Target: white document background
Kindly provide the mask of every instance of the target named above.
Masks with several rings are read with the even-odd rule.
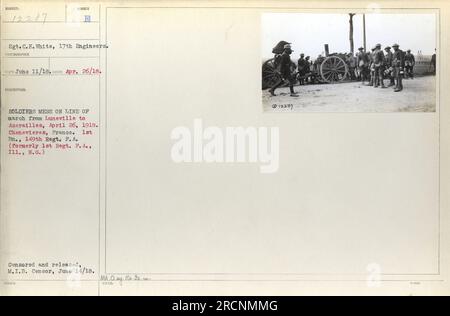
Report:
[[[309,293],[424,294],[448,294],[448,173],[448,91],[442,88],[448,68],[445,58],[438,58],[437,111],[430,113],[263,113],[261,101],[261,12],[316,12],[319,5],[311,2],[249,4],[213,2],[165,5],[151,1],[127,5],[111,2],[99,3],[98,25],[83,34],[57,30],[49,26],[39,36],[61,32],[61,36],[98,36],[98,42],[108,44],[108,49],[100,50],[97,61],[103,71],[99,77],[75,78],[56,77],[34,78],[2,76],[2,87],[26,86],[27,92],[20,95],[2,92],[2,126],[1,291],[8,294],[41,292],[72,294],[292,294]],[[80,154],[55,153],[42,159],[15,157],[5,154],[5,109],[13,105],[69,107],[75,103],[91,109],[99,128],[92,151]],[[172,129],[181,125],[192,129],[195,118],[202,119],[204,126],[269,126],[280,127],[280,160],[278,173],[260,174],[258,164],[173,163],[170,156]],[[41,261],[76,261],[93,268],[95,273],[83,277],[76,286],[67,276],[29,275],[10,276],[6,271],[9,262],[37,262]],[[432,9],[412,0],[411,8],[422,7],[437,14],[440,57],[448,51],[447,33],[449,8],[442,2]],[[367,3],[320,3],[323,11],[356,7],[363,11]],[[2,25],[2,38],[37,36],[9,25]],[[374,263],[382,285],[371,287],[369,283]],[[382,2],[387,12],[403,13],[390,2]]]

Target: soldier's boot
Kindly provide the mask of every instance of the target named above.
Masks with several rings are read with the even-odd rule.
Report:
[[[403,87],[401,78],[398,78],[397,81],[396,88],[395,86],[394,92],[398,92],[402,91]]]
[[[290,86],[290,96],[293,97],[298,97],[298,95],[294,90],[293,86]]]
[[[395,85],[394,79],[392,78],[391,77],[390,82],[388,86],[389,87],[391,87]]]

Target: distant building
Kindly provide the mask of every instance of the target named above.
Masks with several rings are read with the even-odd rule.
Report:
[[[433,70],[431,64],[431,55],[427,55],[417,54],[415,57],[415,61],[414,72],[415,74],[420,75],[432,74]]]

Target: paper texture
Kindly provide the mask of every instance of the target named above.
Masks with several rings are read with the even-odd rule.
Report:
[[[1,136],[0,295],[125,295],[298,295],[302,294],[449,295],[449,109],[448,72],[450,6],[444,1],[410,1],[401,5],[395,1],[165,1],[39,2],[1,1]],[[291,41],[294,64],[302,51],[316,60],[319,54],[348,53],[348,25],[348,13],[354,13],[354,52],[362,45],[362,17],[365,13],[367,51],[380,41],[384,47],[397,41],[403,51],[410,47],[416,57],[415,79],[404,79],[402,92],[364,86],[347,72],[342,82],[313,82],[309,75],[304,85],[293,84],[297,97],[290,97],[289,79],[274,90],[275,97],[263,88],[262,64],[274,56],[270,50],[280,40]],[[308,24],[306,17],[298,22],[297,17],[331,15],[328,24]],[[422,33],[413,18],[422,17]],[[322,81],[323,70],[311,68]],[[376,22],[386,27],[374,32]],[[329,44],[330,52],[324,53],[324,44]],[[390,84],[389,73],[382,82]],[[434,69],[431,56],[437,54]]]

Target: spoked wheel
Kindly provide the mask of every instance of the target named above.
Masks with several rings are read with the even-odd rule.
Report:
[[[282,79],[280,75],[275,69],[274,63],[274,59],[272,58],[263,63],[262,68],[262,89],[267,89],[275,85],[281,83]]]
[[[324,59],[320,66],[320,74],[324,82],[333,83],[341,82],[346,78],[348,71],[347,65],[344,60],[337,56],[329,56]]]

